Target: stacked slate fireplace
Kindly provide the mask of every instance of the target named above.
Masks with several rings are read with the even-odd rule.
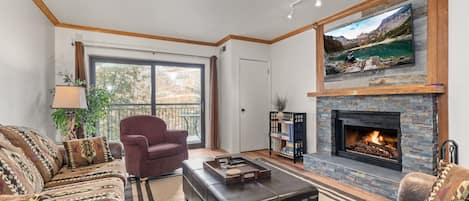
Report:
[[[332,127],[335,138],[332,145],[335,146],[335,155],[363,162],[375,165],[400,171],[402,171],[400,143],[400,113],[396,112],[378,112],[356,111],[348,111],[334,110],[332,113]]]
[[[400,181],[404,175],[410,172],[421,172],[429,174],[433,174],[436,169],[437,160],[436,155],[438,141],[437,120],[437,97],[432,94],[412,94],[408,95],[345,96],[337,97],[317,97],[317,126],[317,153],[304,154],[304,168],[308,170],[386,197],[392,200],[396,199],[397,191]]]

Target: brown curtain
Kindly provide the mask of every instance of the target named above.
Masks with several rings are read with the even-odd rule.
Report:
[[[82,42],[75,42],[75,80],[79,80],[86,81],[86,76],[84,56],[84,47]]]
[[[219,147],[219,128],[218,101],[218,93],[217,72],[217,57],[213,55],[210,59],[210,111],[211,125],[210,123],[211,130],[210,128],[211,144],[211,149],[218,149]]]
[[[81,80],[86,82],[86,73],[85,69],[84,52],[84,46],[82,42],[75,42],[75,80]],[[76,128],[75,129],[75,133],[77,137],[77,138],[82,139],[80,138],[85,138],[85,134],[84,129],[83,127],[78,127]]]

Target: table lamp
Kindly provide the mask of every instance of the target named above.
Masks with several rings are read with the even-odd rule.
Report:
[[[57,109],[66,109],[67,113],[68,121],[68,125],[67,127],[68,133],[66,137],[70,139],[76,139],[75,130],[75,111],[73,110],[80,109],[87,109],[86,94],[84,87],[72,86],[56,86],[55,90],[55,94],[52,106],[52,108]]]

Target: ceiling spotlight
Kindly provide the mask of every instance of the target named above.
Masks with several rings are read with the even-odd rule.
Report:
[[[315,6],[317,7],[321,7],[322,5],[322,1],[320,0],[316,0]]]
[[[293,18],[294,10],[295,9],[291,8],[290,12],[287,17],[287,18],[291,20]]]

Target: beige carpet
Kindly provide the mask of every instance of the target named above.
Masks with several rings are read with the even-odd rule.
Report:
[[[182,175],[177,175],[175,176],[170,176],[162,178],[146,180],[141,180],[140,185],[141,193],[144,201],[185,201],[183,192],[182,187]],[[138,197],[138,189],[137,185],[138,185],[136,181],[132,181],[132,201],[140,201]],[[150,187],[151,191],[146,190],[146,186]]]
[[[181,170],[177,170],[173,175],[164,176],[156,178],[147,179],[143,179],[140,183],[134,180],[134,179],[129,182],[126,188],[126,200],[129,201],[185,201],[182,185],[182,177]],[[286,170],[268,162],[263,161],[276,168],[314,185],[319,189],[319,201],[359,201],[363,200],[340,190],[317,181],[311,179],[290,171]]]

